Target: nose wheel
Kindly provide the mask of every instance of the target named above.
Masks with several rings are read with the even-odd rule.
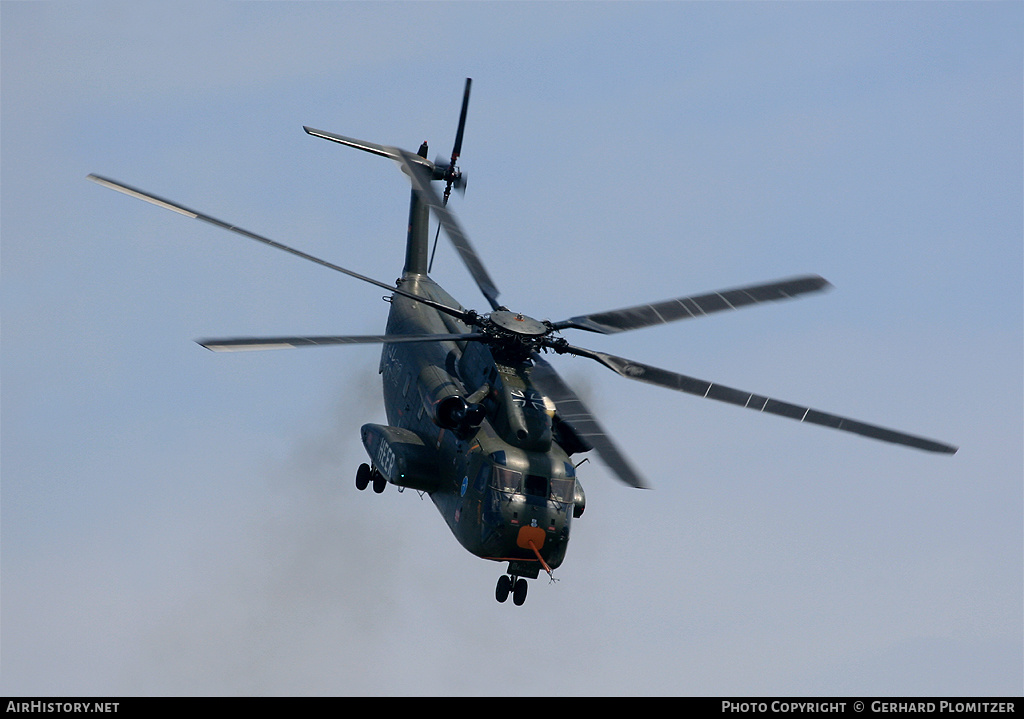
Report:
[[[496,600],[501,603],[505,602],[511,592],[514,605],[520,606],[525,602],[528,589],[527,581],[521,577],[506,575],[502,575],[497,582],[495,593]]]

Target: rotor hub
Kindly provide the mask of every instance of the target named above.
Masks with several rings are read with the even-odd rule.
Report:
[[[480,329],[492,338],[491,347],[507,362],[523,362],[533,352],[540,351],[549,341],[548,336],[553,329],[548,324],[519,313],[513,312],[502,308],[487,315]]]
[[[540,321],[534,319],[523,314],[505,310],[493,311],[489,316],[491,322],[495,327],[504,332],[525,339],[543,338],[550,330],[549,326]]]

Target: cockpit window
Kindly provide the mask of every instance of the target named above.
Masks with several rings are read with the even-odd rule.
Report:
[[[551,498],[566,502],[570,502],[574,501],[575,493],[575,480],[572,476],[567,478],[551,478]]]
[[[523,476],[520,472],[499,466],[495,466],[493,476],[493,486],[500,490],[508,492],[515,492],[519,491],[519,486]]]
[[[541,475],[524,474],[518,471],[497,465],[493,467],[492,486],[497,489],[506,492],[523,493],[530,496],[563,502],[573,502],[575,497],[575,478],[572,476],[560,478],[551,478]]]

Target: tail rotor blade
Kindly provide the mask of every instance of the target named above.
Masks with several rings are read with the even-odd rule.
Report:
[[[456,137],[453,149],[451,163],[453,167],[461,154],[465,126],[468,108],[472,79],[467,77],[465,85],[464,94]]]
[[[442,199],[443,205],[447,205],[453,186],[463,196],[465,192],[466,180],[464,175],[457,167],[457,162],[461,152],[472,79],[467,77],[455,142],[449,164],[444,170],[443,177],[445,184],[445,188]],[[433,261],[436,252],[440,228],[439,223],[428,265],[428,272],[432,269]],[[443,167],[440,155],[435,163],[435,167]]]

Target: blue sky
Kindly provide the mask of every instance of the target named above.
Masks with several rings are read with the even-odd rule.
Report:
[[[2,274],[0,688],[5,694],[508,694],[576,694],[819,695],[1020,694],[1023,688],[1022,318],[1022,46],[1024,11],[1018,3],[5,3],[0,4],[0,270]],[[469,188],[451,203],[512,308],[550,319],[813,272],[834,283],[829,294],[615,336],[574,338],[580,345],[960,445],[955,457],[928,455],[628,382],[584,360],[555,359],[655,487],[641,492],[616,483],[596,459],[579,468],[589,500],[555,584],[536,581],[523,608],[494,603],[492,586],[504,567],[465,554],[432,507],[412,492],[358,493],[353,486],[361,423],[383,420],[375,347],[214,356],[191,341],[204,336],[380,332],[387,314],[377,289],[84,181],[91,171],[138,186],[385,281],[396,277],[402,262],[409,184],[390,162],[307,136],[302,125],[414,149],[426,138],[433,155],[450,153],[465,76],[475,78],[462,160]],[[466,306],[486,306],[450,248],[441,246],[434,276]]]

